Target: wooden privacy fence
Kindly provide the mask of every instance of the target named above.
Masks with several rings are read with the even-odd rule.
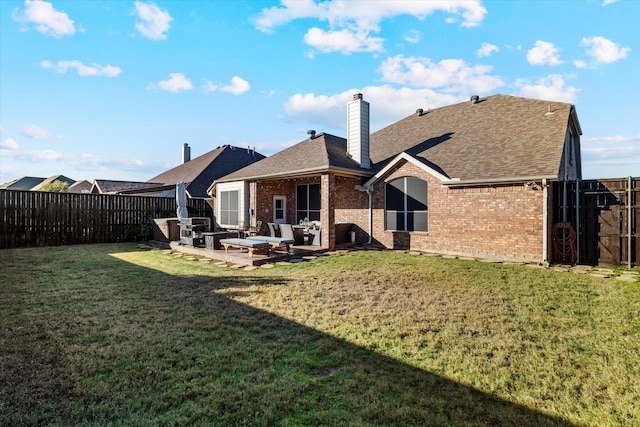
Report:
[[[6,248],[96,243],[105,243],[149,240],[152,236],[152,218],[176,217],[176,203],[175,198],[41,192],[30,191],[0,190],[0,248]],[[212,218],[212,210],[206,200],[199,199],[191,200],[187,201],[189,216]]]
[[[557,183],[555,194],[559,197],[556,201],[557,209],[554,216],[554,222],[563,221],[563,215],[577,232],[576,247],[579,258],[578,262],[582,264],[623,266],[630,267],[639,265],[639,253],[640,234],[638,230],[640,215],[638,208],[638,196],[640,189],[638,177],[591,180],[580,181],[577,190],[575,183],[566,183],[566,197],[564,203],[562,196],[564,189],[564,183]],[[578,199],[575,195],[578,190]]]

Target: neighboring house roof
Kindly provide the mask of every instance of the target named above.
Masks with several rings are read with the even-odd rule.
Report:
[[[8,182],[0,185],[0,189],[23,190],[30,190],[45,180],[45,178],[37,177],[23,177]]]
[[[32,188],[31,190],[35,191],[39,191],[43,186],[59,181],[65,183],[67,183],[69,187],[70,186],[74,184],[75,180],[69,178],[63,175],[54,175],[56,176],[52,176],[45,179],[40,183]]]
[[[318,173],[330,170],[355,175],[370,176],[372,173],[370,169],[360,168],[358,164],[347,156],[347,143],[346,139],[325,133],[321,133],[262,160],[223,177],[217,182],[224,182],[241,180],[271,178],[314,173]]]
[[[212,182],[219,178],[260,160],[265,159],[265,156],[252,150],[226,145],[224,145],[189,161],[179,165],[149,180],[149,182],[160,183],[163,185],[174,185],[180,182],[187,184],[187,192],[190,197],[209,197],[207,194],[207,189]]]
[[[476,103],[466,102],[411,115],[373,134],[370,141],[371,159],[377,172],[400,153],[406,152],[443,175],[460,181],[501,179],[513,177],[557,177],[561,163],[566,132],[572,114],[577,131],[581,133],[572,104],[501,95],[496,95],[481,99]]]
[[[141,191],[157,187],[162,186],[162,183],[152,182],[137,182],[129,181],[107,180],[95,180],[91,188],[91,193],[106,194],[119,194],[124,192]]]
[[[77,181],[68,187],[68,192],[73,193],[89,193],[91,189],[92,185],[89,181],[85,180],[80,180],[82,181]]]

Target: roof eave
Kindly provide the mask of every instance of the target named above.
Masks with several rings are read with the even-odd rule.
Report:
[[[463,187],[476,186],[497,185],[520,184],[530,182],[540,182],[545,179],[551,181],[559,180],[557,175],[547,175],[545,176],[529,176],[509,177],[499,178],[477,179],[467,180],[453,179],[441,181],[441,184],[446,187]]]

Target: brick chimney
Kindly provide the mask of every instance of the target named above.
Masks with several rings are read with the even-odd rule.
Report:
[[[353,101],[347,104],[347,155],[363,168],[370,168],[369,139],[369,103],[363,100],[363,95],[359,93],[353,95]]]

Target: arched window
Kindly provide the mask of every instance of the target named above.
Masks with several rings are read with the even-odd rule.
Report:
[[[385,229],[392,231],[428,231],[428,226],[427,181],[413,177],[402,177],[386,183],[385,188]]]

